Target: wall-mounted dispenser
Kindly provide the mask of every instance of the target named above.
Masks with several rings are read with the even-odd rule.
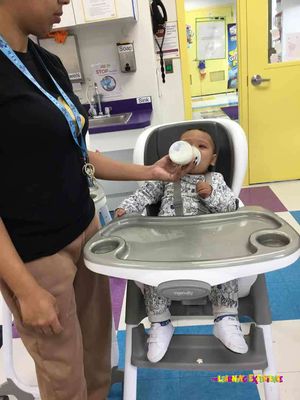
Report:
[[[126,43],[117,43],[118,53],[119,54],[120,66],[122,72],[135,72],[136,70],[136,64],[134,48],[133,42],[128,42]]]

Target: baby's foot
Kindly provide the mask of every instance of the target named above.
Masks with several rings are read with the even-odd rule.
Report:
[[[246,342],[242,332],[240,323],[236,315],[228,315],[223,317],[223,316],[216,318],[213,331],[214,336],[218,338],[227,348],[234,352],[243,354],[248,352],[248,346]]]
[[[152,323],[149,333],[149,337],[147,341],[148,343],[148,350],[147,357],[150,362],[155,363],[161,360],[165,354],[167,350],[172,337],[173,336],[174,328],[171,322],[161,325],[161,323]]]

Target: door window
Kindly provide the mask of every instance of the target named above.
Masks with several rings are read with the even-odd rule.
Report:
[[[292,61],[300,61],[300,27],[299,23],[300,19],[300,4],[299,0],[269,0],[269,52],[268,50],[269,63],[276,63]]]

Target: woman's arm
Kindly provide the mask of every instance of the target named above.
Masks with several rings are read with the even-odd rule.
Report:
[[[162,158],[154,164],[150,166],[123,163],[103,156],[100,152],[95,152],[89,151],[89,162],[95,166],[95,177],[100,179],[111,180],[151,180],[174,181],[178,180],[181,176],[185,174],[194,166],[193,162],[183,167],[173,164],[168,155]]]
[[[19,256],[10,238],[2,219],[0,217],[0,276],[12,291],[18,300],[22,318],[24,324],[32,326],[37,328],[41,328],[45,334],[59,333],[62,329],[58,319],[58,312],[56,308],[56,300],[51,294],[38,285],[35,279],[27,270],[25,265]]]

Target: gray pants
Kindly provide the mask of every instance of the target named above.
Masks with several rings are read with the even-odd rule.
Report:
[[[213,313],[215,317],[224,313],[230,313],[237,314],[238,300],[238,284],[236,279],[219,285],[213,286],[209,298],[213,307]],[[172,301],[163,296],[158,295],[157,288],[152,286],[144,285],[144,295],[147,314],[150,322],[161,322],[170,319],[171,315],[169,309],[171,302]]]

